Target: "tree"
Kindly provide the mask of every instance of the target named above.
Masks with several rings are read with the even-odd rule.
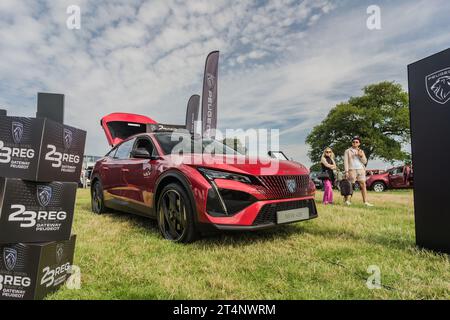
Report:
[[[237,138],[225,138],[227,139],[223,139],[222,143],[242,154],[246,154],[246,148],[242,145],[241,141]]]
[[[322,168],[320,163],[316,163],[314,164],[309,168],[310,172],[318,171],[322,171]]]
[[[406,161],[410,155],[402,150],[402,144],[410,142],[410,131],[408,101],[408,95],[402,88],[400,84],[385,81],[363,87],[363,95],[359,97],[352,97],[346,102],[336,105],[322,122],[314,128],[306,138],[306,142],[311,148],[308,154],[313,163],[319,162],[323,151],[327,147],[331,147],[336,155],[338,162],[341,162],[344,152],[350,145],[352,137],[359,136],[362,140],[362,148],[365,152],[368,159],[378,158],[392,163],[397,160]]]

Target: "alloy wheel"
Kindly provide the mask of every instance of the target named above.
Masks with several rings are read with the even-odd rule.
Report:
[[[99,182],[96,182],[94,188],[93,187],[92,202],[92,210],[96,213],[98,214],[102,212],[102,208],[103,202],[101,186]]]
[[[159,226],[163,235],[166,239],[174,241],[178,241],[183,238],[186,231],[187,218],[186,215],[186,205],[180,193],[172,189],[168,189],[170,190],[165,191],[161,198],[159,206]]]
[[[385,188],[384,189],[384,185],[380,183],[376,183],[373,187],[373,190],[376,192],[383,192]]]

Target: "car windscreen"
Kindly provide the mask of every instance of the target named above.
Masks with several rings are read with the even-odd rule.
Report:
[[[192,135],[167,132],[169,133],[155,133],[154,136],[165,154],[196,153],[223,154],[242,154],[237,151],[231,148],[219,141],[211,139],[193,139]]]

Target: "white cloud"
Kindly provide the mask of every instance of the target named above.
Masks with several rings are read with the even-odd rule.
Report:
[[[87,153],[102,153],[108,149],[99,122],[100,117],[110,112],[123,111],[146,114],[162,122],[180,123],[184,120],[185,106],[190,95],[201,91],[204,60],[210,50],[221,49],[219,96],[219,123],[221,127],[243,128],[267,126],[280,129],[282,133],[281,145],[296,159],[308,163],[304,141],[306,135],[336,103],[358,93],[364,85],[381,80],[395,80],[406,85],[406,64],[448,46],[450,38],[449,27],[444,23],[450,4],[445,1],[417,1],[380,2],[382,13],[382,30],[371,32],[365,26],[367,4],[346,2],[272,0],[263,5],[258,1],[143,1],[97,1],[91,0],[31,1],[1,0],[0,6],[0,104],[9,109],[10,114],[33,115],[37,90],[66,93],[66,116],[69,123],[88,130]],[[65,27],[66,7],[73,4],[80,5],[82,12],[82,30],[69,30]]]

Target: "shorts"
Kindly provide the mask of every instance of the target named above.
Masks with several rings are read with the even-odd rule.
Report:
[[[356,181],[361,182],[365,182],[366,180],[366,173],[365,169],[350,169],[348,173],[348,179],[352,184],[356,182]]]

